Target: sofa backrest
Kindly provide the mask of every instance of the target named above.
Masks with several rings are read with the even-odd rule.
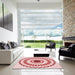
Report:
[[[50,42],[50,46],[53,47],[55,47],[55,42]]]
[[[69,50],[73,53],[75,53],[75,44],[71,44],[69,47]]]

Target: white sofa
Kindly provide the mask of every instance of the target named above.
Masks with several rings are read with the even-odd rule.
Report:
[[[17,46],[19,47],[11,49],[3,50],[5,49],[0,49],[0,64],[11,64],[17,57],[18,59],[18,55],[19,56],[23,53],[24,49],[25,48],[21,46]]]

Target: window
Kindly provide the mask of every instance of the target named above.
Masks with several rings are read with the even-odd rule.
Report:
[[[23,36],[22,40],[31,40],[33,39],[29,37],[33,37],[36,36],[37,37],[36,40],[39,40],[37,39],[41,40],[45,40],[47,36],[52,37],[62,36],[62,29],[63,31],[62,24],[62,10],[19,10],[20,16],[21,31],[22,36]]]

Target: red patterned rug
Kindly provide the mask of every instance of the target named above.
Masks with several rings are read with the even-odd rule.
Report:
[[[17,69],[31,68],[57,68],[55,69],[63,68],[57,63],[56,62],[56,61],[49,57],[26,57],[24,58],[23,58],[16,64],[14,68]]]

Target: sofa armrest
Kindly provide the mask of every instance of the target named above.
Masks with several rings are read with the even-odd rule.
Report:
[[[11,64],[13,60],[13,55],[11,50],[0,50],[0,64]]]

